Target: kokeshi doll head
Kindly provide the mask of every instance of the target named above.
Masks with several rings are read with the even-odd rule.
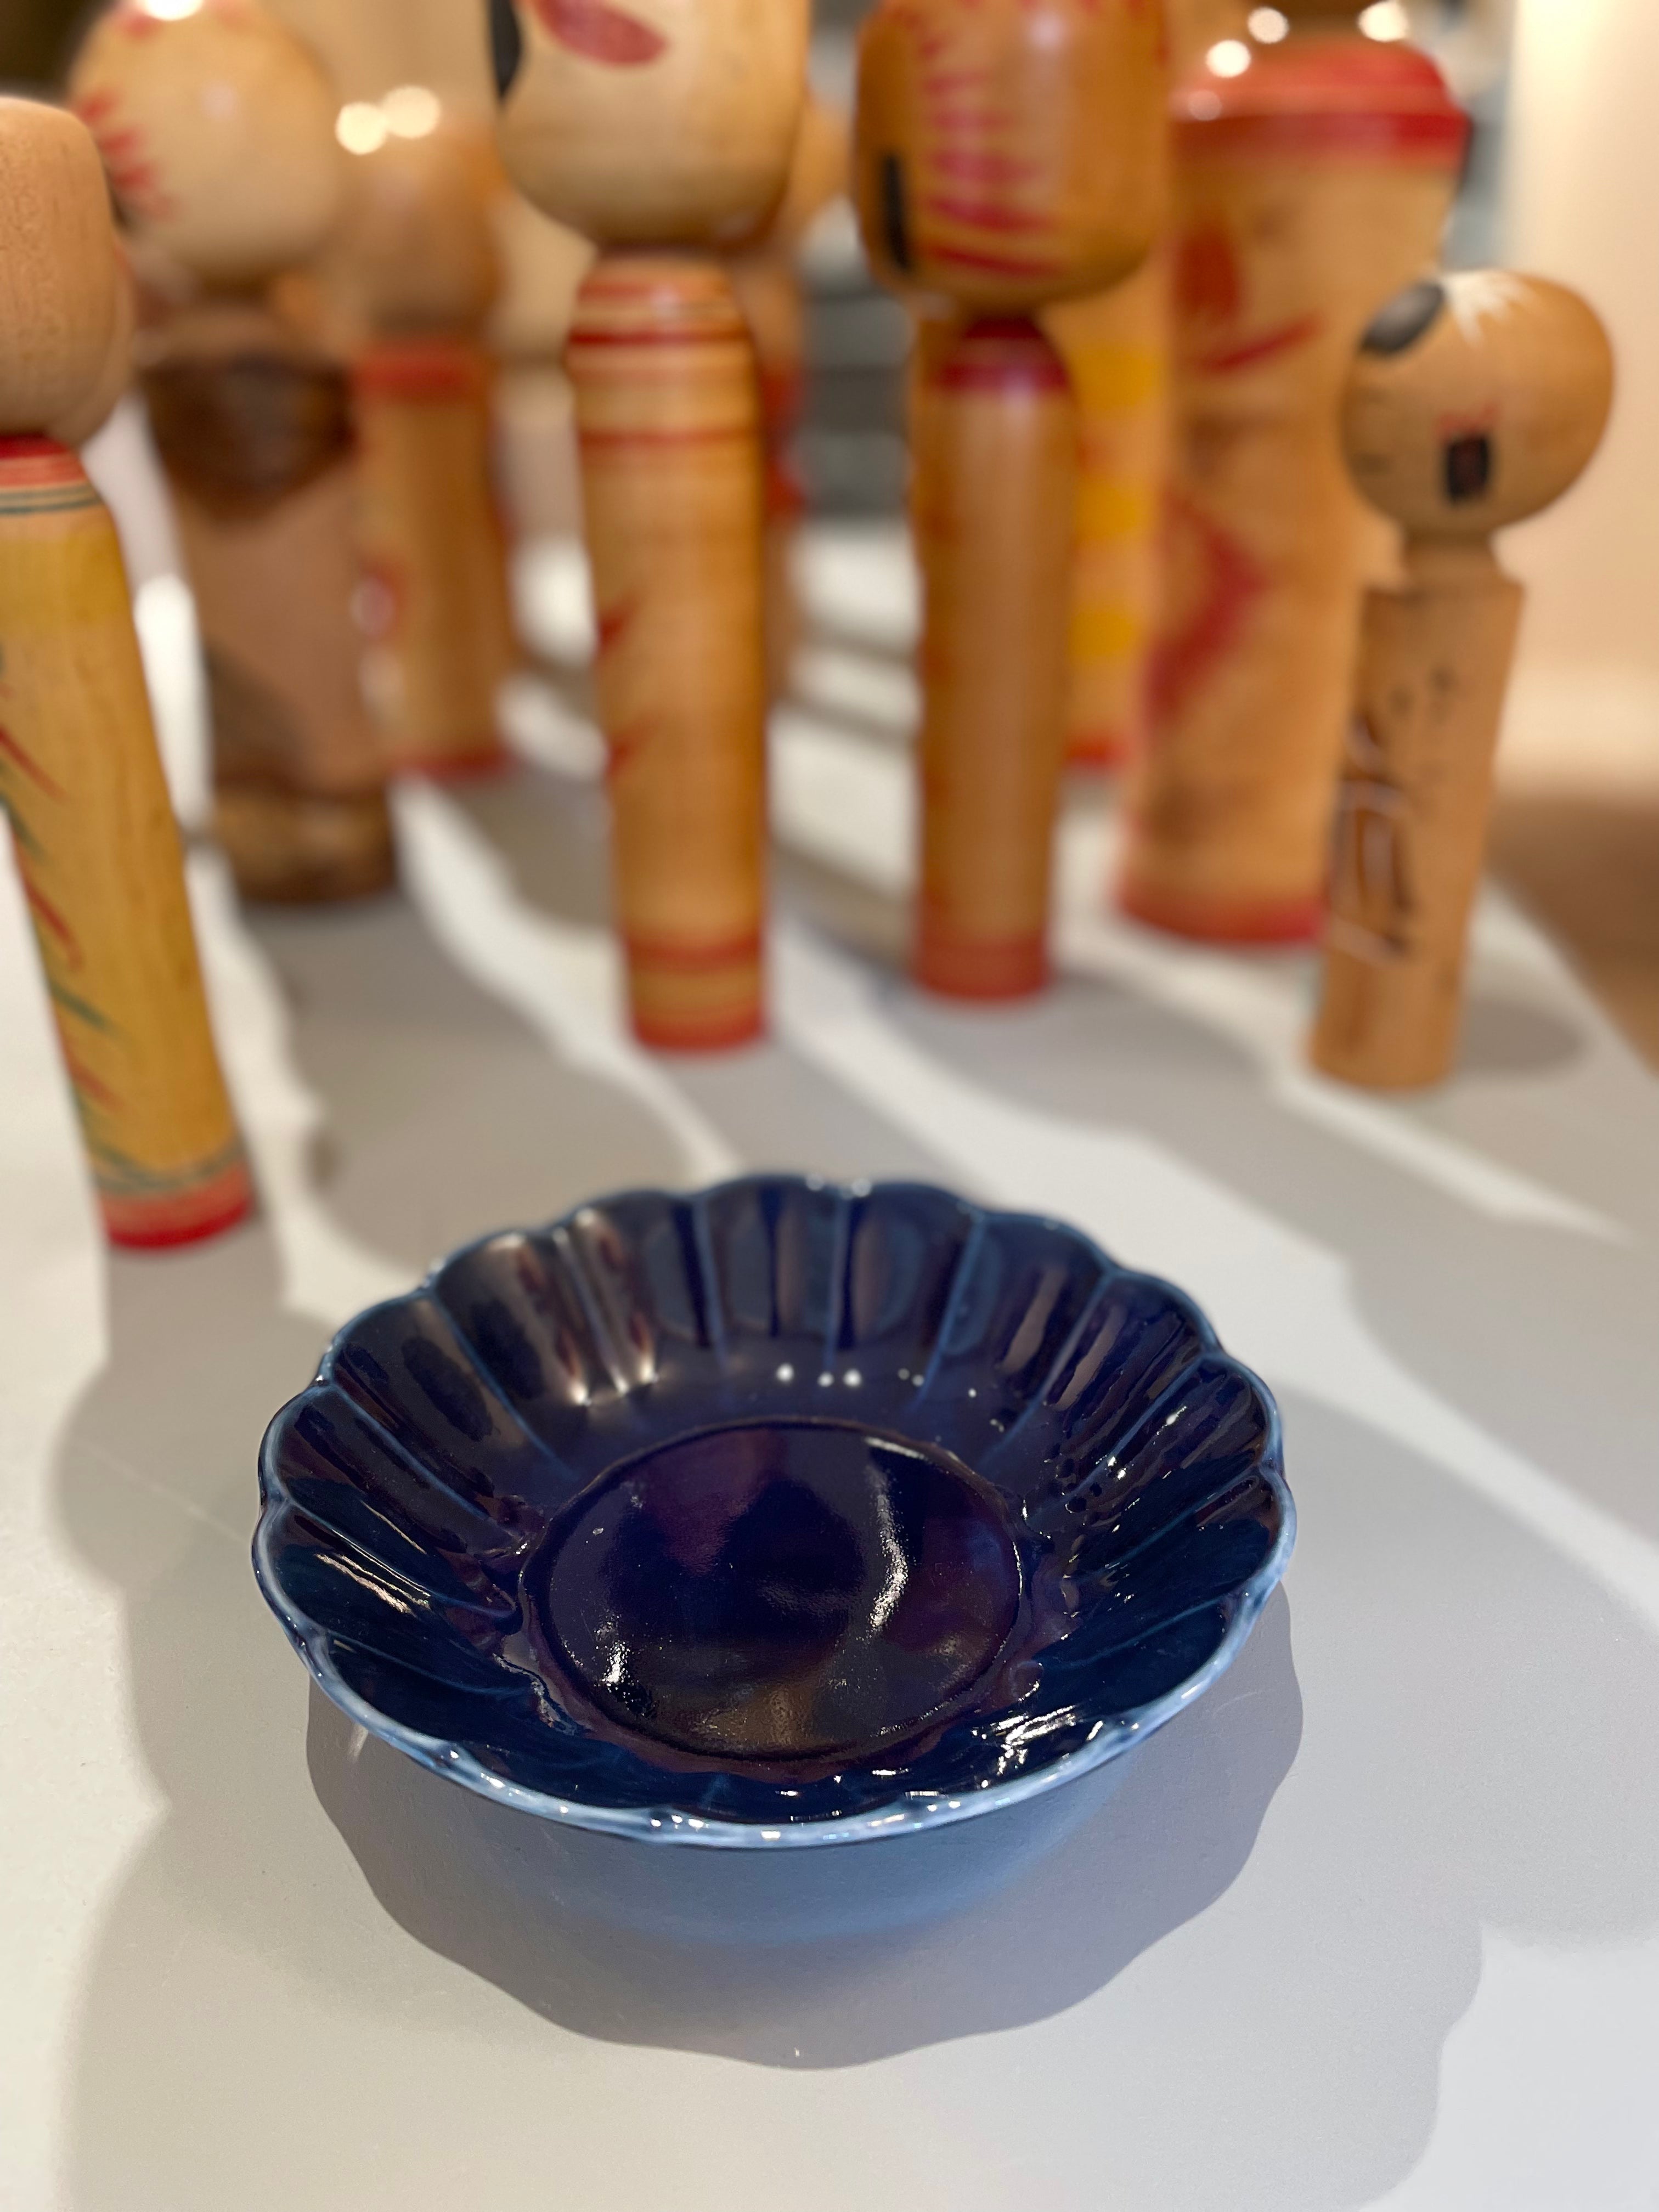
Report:
[[[1016,313],[1115,283],[1141,262],[1163,224],[1166,190],[1167,53],[1159,0],[886,0],[865,24],[860,51],[854,190],[866,249],[881,278],[894,288],[945,297],[978,313]]]
[[[251,0],[122,0],[94,27],[70,74],[71,102],[96,138],[119,207],[133,231],[210,288],[253,289],[314,256],[338,216],[344,182],[343,155],[335,135],[338,104],[325,73],[308,46]]]
[[[531,202],[601,246],[729,246],[747,243],[766,226],[784,189],[805,92],[809,0],[488,0],[501,111],[497,139],[509,173]]]
[[[0,98],[0,436],[61,435],[96,406],[120,342],[121,282],[104,177],[96,149],[84,125],[61,110],[19,99]]]
[[[1352,473],[1370,502],[1404,526],[1410,538],[1431,542],[1480,540],[1545,508],[1568,490],[1593,458],[1607,426],[1613,395],[1613,359],[1607,335],[1595,313],[1575,292],[1547,280],[1493,271],[1456,273],[1414,286],[1393,301],[1370,325],[1348,382],[1343,411],[1344,440]]]
[[[377,105],[348,106],[340,118],[339,136],[350,157],[345,210],[337,240],[337,270],[363,318],[380,332],[470,331],[485,322],[501,287],[501,270],[493,226],[489,174],[461,120],[446,116],[437,96],[419,87],[406,87]]]

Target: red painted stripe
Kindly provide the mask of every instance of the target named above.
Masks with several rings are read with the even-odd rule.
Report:
[[[538,15],[550,33],[569,51],[592,61],[612,67],[635,67],[651,64],[668,50],[668,41],[662,33],[638,18],[608,4],[608,0],[532,0]]]
[[[912,959],[912,973],[917,983],[940,996],[986,1002],[1027,998],[1044,989],[1050,977],[1045,935],[1042,932],[999,939],[975,939],[954,933],[939,916],[922,914]]]
[[[1314,158],[1388,161],[1407,165],[1443,165],[1455,169],[1462,161],[1469,134],[1468,120],[1459,112],[1374,113],[1372,112],[1224,114],[1211,120],[1187,115],[1177,119],[1177,137],[1189,158],[1221,155],[1243,158]]]
[[[25,878],[24,888],[27,903],[48,932],[58,939],[67,955],[72,969],[78,969],[84,966],[84,956],[75,933],[63,916],[39,890]]]
[[[753,1004],[733,1014],[701,1020],[672,1021],[659,1017],[647,1017],[636,1011],[633,1018],[634,1032],[640,1043],[658,1051],[708,1052],[733,1049],[760,1040],[766,1033],[765,1012],[757,994]]]
[[[993,202],[963,200],[930,193],[921,198],[921,209],[939,220],[994,234],[1040,235],[1050,234],[1053,227],[1049,216],[1031,213]]]
[[[757,930],[726,939],[696,945],[629,934],[624,937],[625,949],[630,965],[679,975],[700,975],[758,963],[762,949],[762,933]]]
[[[107,1110],[119,1111],[125,1104],[121,1098],[76,1060],[73,1055],[66,1052],[64,1059],[73,1085],[78,1093],[91,1098]]]
[[[567,343],[567,351],[623,348],[647,349],[670,347],[693,348],[701,346],[743,344],[747,336],[744,325],[735,319],[726,327],[701,327],[692,325],[674,327],[648,326],[629,331],[588,330],[577,322]]]
[[[356,363],[353,379],[359,393],[367,398],[424,399],[483,398],[489,385],[489,369],[485,359],[473,349],[449,341],[424,342],[372,347]]]
[[[1206,374],[1224,374],[1239,373],[1311,343],[1322,331],[1324,321],[1318,314],[1310,314],[1278,330],[1230,348],[1222,348],[1195,358],[1192,366]]]
[[[740,425],[731,428],[695,431],[596,431],[583,429],[579,434],[582,451],[607,452],[635,449],[642,451],[717,445],[734,442],[748,447],[755,435],[754,425]]]
[[[1029,180],[1038,173],[1039,164],[993,153],[948,149],[934,154],[927,164],[932,170],[963,183],[1013,184]]]
[[[1164,932],[1199,941],[1263,945],[1304,944],[1317,939],[1322,928],[1326,909],[1321,899],[1249,901],[1195,897],[1136,881],[1132,876],[1120,889],[1118,902],[1124,914]]]
[[[240,1163],[208,1182],[172,1195],[134,1199],[100,1193],[100,1200],[106,1235],[112,1244],[124,1249],[154,1251],[173,1249],[208,1240],[234,1228],[251,1217],[256,1207],[256,1193],[246,1164]]]
[[[3,726],[0,726],[0,757],[9,759],[27,775],[44,793],[56,800],[64,801],[67,796],[46,772],[40,769]]]
[[[980,252],[929,240],[924,244],[922,258],[983,272],[1033,278],[1051,276],[1063,274],[1062,265],[1054,262]]]

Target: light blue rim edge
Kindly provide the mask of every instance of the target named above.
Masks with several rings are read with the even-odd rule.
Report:
[[[714,1820],[670,1810],[584,1806],[502,1780],[459,1745],[404,1728],[367,1704],[343,1680],[323,1649],[286,1605],[268,1555],[266,1540],[283,1490],[264,1502],[252,1552],[258,1589],[319,1689],[352,1723],[428,1770],[491,1802],[556,1824],[653,1844],[733,1850],[796,1850],[878,1842],[951,1827],[1030,1801],[1073,1783],[1125,1755],[1204,1696],[1233,1665],[1289,1565],[1297,1538],[1297,1509],[1282,1468],[1282,1422],[1274,1395],[1254,1371],[1220,1352],[1223,1361],[1260,1391],[1270,1413],[1271,1485],[1282,1503],[1283,1523],[1279,1542],[1240,1595],[1237,1616],[1211,1660],[1183,1684],[1115,1729],[1102,1721],[1086,1745],[1036,1775],[981,1785],[969,1795],[901,1804],[890,1811],[769,1828],[749,1823]],[[556,1229],[622,1197],[653,1194],[683,1202],[709,1199],[725,1190],[776,1179],[854,1199],[867,1198],[880,1184],[835,1185],[813,1176],[759,1170],[692,1192],[622,1193],[586,1202],[547,1227]],[[1090,1246],[1107,1268],[1158,1284],[1191,1309],[1192,1298],[1164,1279],[1121,1267],[1096,1242],[1059,1218],[977,1206],[946,1190],[983,1222],[1003,1219],[1058,1231]],[[497,1230],[437,1263],[411,1291],[381,1304],[400,1305],[423,1294],[453,1259],[515,1231]],[[346,1323],[331,1345],[316,1381],[326,1379],[339,1341],[376,1305]],[[886,1187],[939,1188],[895,1181]],[[1196,1308],[1212,1344],[1215,1332]]]

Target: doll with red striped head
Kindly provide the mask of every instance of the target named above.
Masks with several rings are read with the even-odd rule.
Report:
[[[1167,41],[1161,0],[887,0],[866,22],[860,45],[855,191],[864,240],[878,272],[891,287],[931,305],[915,386],[913,520],[926,586],[921,878],[913,967],[923,985],[952,996],[993,1000],[1025,995],[1046,981],[1052,845],[1065,735],[1078,447],[1077,409],[1064,363],[1033,318],[1038,308],[1116,283],[1143,261],[1163,222]]]

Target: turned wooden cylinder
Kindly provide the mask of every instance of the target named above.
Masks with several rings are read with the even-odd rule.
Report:
[[[1047,975],[1047,905],[1059,774],[1065,743],[1078,429],[1075,404],[1061,358],[1030,318],[1039,310],[1118,283],[1142,261],[1163,220],[1165,122],[1162,11],[1132,0],[1046,0],[1036,8],[1002,0],[968,10],[945,0],[889,0],[866,21],[860,41],[854,192],[866,248],[879,276],[900,292],[950,304],[958,321],[923,313],[913,387],[913,469],[916,538],[926,580],[921,888],[914,966],[919,981],[954,996],[1006,998],[1040,988]]]
[[[1267,942],[1305,939],[1319,926],[1331,802],[1353,675],[1364,540],[1363,515],[1343,465],[1335,425],[1342,380],[1364,324],[1385,299],[1432,262],[1466,143],[1467,125],[1426,57],[1327,25],[1267,46],[1237,41],[1185,82],[1176,98],[1173,423],[1160,626],[1152,672],[1148,740],[1130,781],[1121,901],[1139,919],[1201,939]]]
[[[489,204],[491,172],[505,188],[490,145],[475,146],[458,122],[443,118],[434,100],[413,136],[398,102],[352,111],[362,149],[351,163],[346,219],[335,255],[337,290],[368,327],[355,361],[354,387],[359,440],[359,550],[366,576],[359,609],[369,644],[364,664],[368,699],[396,766],[441,776],[489,772],[507,761],[497,720],[498,692],[517,661],[506,540],[492,486],[492,368],[480,337],[501,281]]]
[[[212,1236],[245,1218],[253,1204],[252,1181],[215,1050],[186,898],[182,856],[158,753],[122,556],[112,520],[72,453],[29,426],[71,425],[86,436],[119,387],[109,364],[122,332],[120,279],[97,154],[82,125],[57,111],[0,100],[0,787],[107,1236],[118,1245],[162,1248]]]
[[[628,963],[635,1027],[644,1042],[669,1048],[714,1048],[749,1040],[763,1027],[762,933],[765,909],[765,683],[760,415],[752,351],[727,276],[705,257],[605,255],[581,289],[567,356],[575,397],[599,642],[597,675],[601,716],[610,744],[617,914]]]
[[[626,952],[634,1026],[645,1042],[672,1048],[713,1048],[744,1043],[763,1027],[766,648],[763,614],[763,447],[755,350],[716,252],[759,238],[782,198],[805,95],[806,0],[635,0],[629,9],[496,3],[490,20],[501,110],[497,138],[509,172],[532,202],[602,248],[579,297],[566,360],[575,395],[587,542],[599,623],[599,694],[611,759],[617,919]]]
[[[1592,311],[1564,287],[1487,272],[1413,287],[1374,324],[1350,380],[1344,416],[1348,459],[1366,496],[1407,530],[1403,585],[1370,592],[1365,606],[1358,692],[1337,811],[1322,1000],[1310,1055],[1322,1071],[1365,1087],[1411,1089],[1443,1080],[1455,1061],[1468,921],[1480,880],[1490,805],[1492,769],[1524,595],[1497,567],[1490,533],[1544,507],[1566,490],[1592,457],[1607,422],[1613,385],[1610,348]]]
[[[161,13],[140,0],[123,0],[95,26],[71,73],[73,101],[100,144],[114,193],[137,239],[195,281],[202,298],[155,334],[140,359],[151,418],[174,496],[207,657],[214,738],[216,830],[245,894],[303,902],[357,896],[392,881],[393,860],[380,743],[362,698],[356,596],[355,439],[346,368],[289,326],[265,298],[275,280],[313,256],[338,218],[343,181],[333,92],[308,50],[252,0],[206,0],[188,13]]]
[[[927,371],[927,434],[916,453],[912,515],[925,592],[925,707],[921,743],[923,846],[913,969],[919,981],[945,995],[992,1000],[1025,995],[1046,983],[1053,827],[1062,759],[1077,449],[1075,409],[1062,361],[1035,321],[1012,318],[970,321],[936,353]]]

